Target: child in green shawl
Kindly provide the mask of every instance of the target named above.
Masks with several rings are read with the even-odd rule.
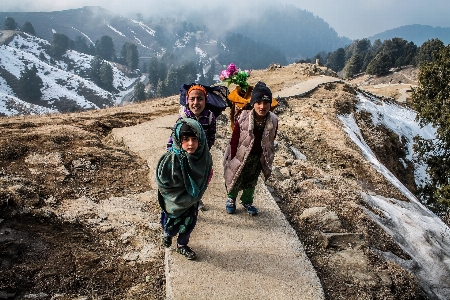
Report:
[[[162,242],[165,247],[170,247],[172,243],[172,238],[178,234],[177,241],[177,251],[188,259],[192,260],[196,258],[196,254],[188,245],[190,236],[197,222],[198,210],[198,205],[207,187],[208,182],[208,178],[212,168],[212,158],[206,141],[206,137],[201,125],[196,120],[189,118],[183,118],[178,120],[174,127],[172,134],[173,146],[159,159],[156,171],[156,180],[158,187],[158,198],[160,206],[162,210],[160,221],[164,231]]]

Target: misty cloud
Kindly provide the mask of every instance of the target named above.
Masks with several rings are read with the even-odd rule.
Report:
[[[225,1],[212,1],[204,0],[188,1],[176,0],[164,2],[153,0],[144,1],[140,0],[61,0],[57,1],[51,0],[4,0],[0,5],[0,11],[54,11],[79,8],[85,6],[100,6],[123,16],[137,18],[139,13],[143,19],[152,17],[156,20],[163,17],[172,17],[178,19],[188,18],[192,20],[196,18],[194,11],[208,11],[213,22],[208,24],[209,28],[226,31],[225,22],[233,26],[243,20],[251,20],[258,17],[255,13],[256,8],[265,4],[292,4],[301,9],[309,11],[321,18],[337,31],[338,35],[356,39],[367,37],[387,30],[405,25],[418,24],[445,27],[450,27],[450,19],[448,15],[450,8],[450,0],[438,0],[430,1],[420,0],[409,2],[402,0],[383,0],[375,1],[343,0],[339,1],[333,0],[312,1],[308,0],[263,0],[237,1],[233,0]]]

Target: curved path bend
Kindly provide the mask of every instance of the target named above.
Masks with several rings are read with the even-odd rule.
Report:
[[[174,251],[174,246],[166,250],[166,299],[173,299],[292,299],[315,300],[325,299],[323,290],[314,268],[304,252],[303,245],[282,213],[261,179],[259,180],[255,195],[255,205],[259,210],[259,215],[255,217],[249,216],[239,204],[235,215],[227,214],[225,208],[226,191],[223,180],[222,153],[213,147],[212,152],[214,163],[214,176],[203,198],[208,211],[200,212],[198,223],[191,237],[190,246],[197,252],[197,260],[189,261]],[[114,129],[113,133],[118,140],[122,140],[128,147],[148,161],[150,176],[154,176],[157,160],[165,151],[165,146],[173,125],[177,119],[177,115],[168,115],[131,127]],[[274,97],[286,97],[300,95],[311,91],[321,83],[339,80],[332,77],[316,77],[309,81],[302,82],[288,89],[274,93]]]

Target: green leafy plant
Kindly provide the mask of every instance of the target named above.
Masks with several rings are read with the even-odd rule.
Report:
[[[219,78],[222,82],[227,83],[228,88],[231,84],[235,84],[238,85],[243,92],[245,92],[249,86],[247,80],[250,75],[250,71],[248,70],[241,70],[237,68],[235,64],[231,63],[227,66],[223,66],[227,68],[220,73]]]

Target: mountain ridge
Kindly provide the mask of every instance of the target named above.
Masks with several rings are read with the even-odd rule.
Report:
[[[414,24],[406,25],[395,28],[379,33],[367,38],[372,42],[379,38],[382,41],[393,38],[398,37],[405,39],[405,40],[414,42],[417,46],[421,46],[425,41],[435,38],[440,39],[445,45],[450,44],[450,27],[435,27],[428,25]]]

